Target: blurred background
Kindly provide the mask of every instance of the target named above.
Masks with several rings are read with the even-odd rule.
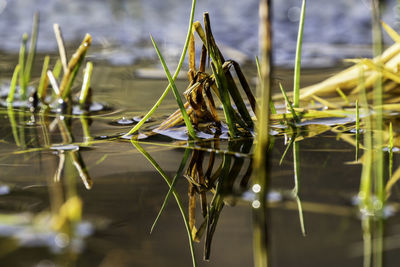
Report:
[[[31,31],[32,18],[35,11],[40,11],[40,34],[38,44],[39,51],[55,51],[56,43],[52,28],[53,23],[59,23],[63,31],[65,40],[70,44],[81,39],[86,32],[91,33],[98,48],[92,55],[118,65],[134,63],[141,59],[155,58],[155,54],[149,40],[149,33],[155,37],[169,58],[179,57],[185,37],[191,2],[190,0],[88,0],[84,1],[76,0],[63,1],[59,0],[0,0],[0,51],[13,53],[18,51],[22,34]],[[303,64],[310,67],[331,66],[346,57],[369,56],[370,52],[368,45],[371,41],[370,26],[370,0],[319,0],[317,1],[308,1],[305,24]],[[228,51],[227,58],[231,54],[240,61],[253,60],[258,51],[258,0],[241,1],[237,0],[198,0],[195,19],[201,21],[203,12],[208,11],[211,16],[213,31],[218,43]],[[301,0],[286,0],[284,1],[273,1],[273,18],[274,62],[280,66],[289,66],[293,65]],[[381,1],[383,10],[383,20],[392,26],[397,27],[398,12],[396,0]]]

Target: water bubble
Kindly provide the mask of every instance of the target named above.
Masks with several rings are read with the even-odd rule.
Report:
[[[261,190],[261,186],[258,184],[254,184],[252,188],[252,191],[255,193],[259,193]]]
[[[260,201],[259,200],[255,200],[252,202],[252,206],[254,209],[258,209],[261,205]]]

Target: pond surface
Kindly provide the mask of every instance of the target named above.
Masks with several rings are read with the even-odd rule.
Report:
[[[152,234],[150,230],[169,188],[161,176],[139,150],[128,140],[115,137],[131,129],[135,116],[139,116],[151,106],[168,83],[163,79],[145,78],[151,64],[120,67],[98,62],[93,74],[94,101],[108,107],[102,111],[80,116],[64,117],[54,113],[33,113],[20,108],[0,108],[0,260],[3,266],[191,266],[191,257],[184,223],[174,198],[170,199]],[[285,137],[276,127],[275,141],[271,156],[269,204],[267,229],[269,236],[268,252],[272,266],[363,266],[364,257],[372,253],[377,261],[383,256],[384,266],[398,266],[400,241],[399,190],[395,185],[386,212],[387,217],[372,221],[370,228],[366,227],[355,201],[359,189],[361,165],[355,162],[355,147],[347,141],[355,136],[353,132],[324,124],[311,124],[303,128],[304,136],[316,136],[299,140],[301,173],[297,187],[294,179],[292,149],[279,165],[286,146]],[[212,173],[216,173],[223,162],[231,161],[232,170],[228,190],[224,190],[225,202],[220,213],[211,245],[210,261],[203,261],[204,237],[195,246],[196,259],[199,266],[253,266],[253,251],[252,194],[249,177],[253,139],[248,138],[234,141],[216,140],[200,142],[188,150],[190,157],[201,157],[204,172],[211,157],[216,156]],[[154,135],[140,141],[139,145],[155,160],[170,179],[176,174],[185,154],[186,142],[178,141],[163,135]],[[153,128],[177,108],[172,97],[166,100],[145,128]],[[317,82],[337,71],[336,69],[304,70],[302,80],[303,85]],[[1,83],[6,89],[16,57],[8,54],[1,57]],[[186,211],[189,204],[187,180],[180,174],[176,186]],[[279,68],[274,75],[275,81],[282,81],[289,89],[292,72]],[[371,234],[373,244],[383,242],[383,250],[368,250],[368,238]],[[197,229],[203,220],[199,203],[195,212]],[[244,68],[250,80],[257,75],[253,65]],[[177,83],[178,88],[186,88],[186,81],[180,78]],[[396,170],[400,160],[395,152],[393,165]],[[298,191],[298,203],[291,193],[295,187]],[[206,192],[209,204],[215,191]],[[301,214],[304,218],[305,237],[302,232]],[[304,211],[299,213],[299,202]]]

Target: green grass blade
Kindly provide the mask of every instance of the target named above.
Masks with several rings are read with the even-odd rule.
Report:
[[[232,106],[231,108],[229,97],[226,90],[224,90],[224,85],[223,85],[215,65],[212,62],[211,66],[214,74],[215,74],[215,78],[216,84],[220,94],[224,113],[228,127],[228,130],[231,137],[233,137],[237,136],[237,131],[236,127],[233,122],[233,118]]]
[[[32,34],[30,42],[30,45],[25,67],[24,74],[25,85],[27,86],[28,85],[30,81],[32,68],[34,60],[36,54],[37,40],[38,32],[39,18],[39,14],[37,11],[34,15],[33,22]]]
[[[86,67],[84,71],[84,77],[80,94],[79,101],[80,105],[82,106],[86,103],[90,86],[91,78],[93,67],[93,63],[91,62],[87,62]]]
[[[12,129],[12,133],[14,138],[15,143],[19,148],[21,145],[19,138],[19,135],[17,122],[15,117],[15,113],[12,106],[10,105],[8,105],[7,108],[7,114],[9,118],[10,124]]]
[[[45,57],[42,69],[40,81],[38,88],[38,94],[39,98],[43,101],[46,96],[46,92],[48,84],[48,79],[47,74],[50,57],[49,56],[45,56]]]
[[[165,197],[164,201],[151,228],[150,233],[152,233],[158,221],[166,206],[175,186],[178,179],[181,176],[190,154],[190,150],[189,149],[185,149],[184,155],[182,159],[181,163],[176,174],[173,179],[169,190],[166,196]]]
[[[58,58],[54,66],[53,71],[52,71],[55,78],[58,79],[61,73],[62,65],[62,61],[59,59]]]
[[[295,64],[294,79],[294,86],[293,90],[294,102],[293,106],[296,108],[300,107],[299,106],[300,94],[300,80],[301,58],[301,53],[302,47],[303,33],[305,14],[306,0],[302,1],[301,13],[300,17],[298,34],[296,50]]]
[[[20,73],[19,77],[20,95],[21,99],[24,100],[27,98],[27,86],[25,83],[25,73],[24,75],[25,69],[25,64],[26,50],[26,46],[28,38],[28,34],[26,32],[22,37],[22,42],[19,53],[19,59]]]
[[[185,108],[181,98],[177,89],[173,78],[160,51],[159,50],[157,45],[152,36],[150,36],[154,47],[161,62],[169,82],[172,88],[172,90],[181,112],[189,134],[191,138],[196,139],[197,137],[195,131],[188,115]]]
[[[259,81],[261,85],[262,82],[261,73],[261,69],[258,57],[257,56],[255,57],[256,63],[256,64],[258,75]],[[270,100],[269,106],[270,104],[271,114],[277,114],[276,108],[272,100],[272,97]]]
[[[280,165],[281,165],[286,155],[289,150],[289,149],[292,145],[296,137],[297,136],[292,136],[292,139],[291,137],[290,141],[281,157],[279,164]]]
[[[292,104],[289,100],[287,95],[280,82],[280,88],[286,102],[295,121],[295,122],[299,122],[299,118],[297,116]]]
[[[359,146],[360,138],[359,139],[360,131],[360,126],[359,109],[359,104],[357,99],[356,101],[356,151],[355,160],[358,161]]]
[[[9,93],[7,99],[6,98],[7,103],[13,104],[14,98],[16,87],[18,76],[20,72],[20,65],[17,65],[14,70],[10,85]]]
[[[141,147],[138,142],[132,139],[131,142],[135,147],[152,165],[159,173],[163,178],[170,188],[172,188],[172,193],[174,196],[176,200],[179,209],[183,218],[188,237],[189,241],[189,244],[192,257],[192,263],[194,267],[196,266],[195,255],[193,244],[193,240],[189,224],[187,215],[183,207],[183,205],[180,196],[177,192],[172,186],[172,183],[167,175],[158,164],[150,155],[150,154]]]
[[[185,58],[189,43],[190,37],[192,33],[192,28],[195,9],[196,4],[196,0],[192,0],[192,4],[190,16],[188,29],[186,39],[181,55],[178,65],[172,78],[175,81],[181,69],[183,62]],[[150,117],[157,109],[159,107],[171,88],[171,84],[169,84],[160,97],[157,101],[145,116],[127,133],[126,132],[125,136],[131,135],[140,129],[140,128]]]
[[[392,176],[393,162],[393,135],[392,122],[390,122],[389,129],[389,178],[393,177]]]

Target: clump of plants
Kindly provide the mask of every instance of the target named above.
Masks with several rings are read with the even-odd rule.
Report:
[[[172,77],[162,55],[157,46],[156,42],[151,38],[169,81],[169,85],[155,105],[149,112],[127,135],[134,134],[159,106],[171,87],[179,107],[179,109],[162,122],[156,130],[164,130],[185,123],[190,137],[194,139],[197,138],[195,129],[208,131],[217,135],[221,134],[221,120],[218,114],[214,98],[216,97],[222,105],[226,124],[230,137],[235,137],[243,135],[250,135],[253,129],[254,123],[246,104],[230,71],[233,66],[241,86],[250,104],[252,111],[255,112],[256,106],[255,98],[238,63],[232,60],[225,60],[214,39],[212,34],[209,15],[205,12],[204,17],[204,30],[200,22],[190,23],[186,44],[179,66],[181,66],[187,47],[189,52],[189,85],[184,93],[186,101],[184,105],[174,82],[174,76],[176,79],[177,74]],[[195,50],[194,33],[197,33],[203,43],[202,48],[199,69],[196,69],[195,58]],[[209,57],[212,74],[206,73],[206,67],[207,57]],[[206,123],[208,128],[201,128],[201,123]]]
[[[6,103],[9,106],[22,106],[29,107],[33,111],[41,105],[46,108],[49,107],[62,107],[62,110],[78,103],[83,109],[88,110],[91,104],[91,90],[90,83],[93,66],[92,62],[87,62],[84,72],[84,77],[80,93],[78,99],[73,98],[73,88],[76,76],[84,61],[86,53],[91,44],[92,38],[90,34],[86,35],[78,48],[68,61],[61,30],[58,24],[53,25],[60,53],[60,57],[56,62],[52,70],[50,67],[50,56],[45,56],[39,82],[36,86],[32,86],[31,76],[33,64],[36,56],[36,48],[38,35],[39,15],[37,12],[34,16],[32,34],[30,41],[29,51],[27,53],[27,45],[29,37],[27,33],[23,34],[22,38],[22,42],[19,54],[19,61],[14,70]],[[51,84],[52,92],[51,96],[48,92]],[[15,101],[19,100],[18,105]]]

